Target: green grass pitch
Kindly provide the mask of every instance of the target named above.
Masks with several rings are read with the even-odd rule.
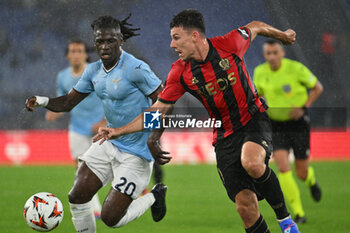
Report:
[[[166,217],[159,223],[153,222],[149,210],[139,219],[119,229],[108,228],[99,220],[97,224],[97,232],[154,233],[158,232],[177,233],[245,233],[243,226],[233,204],[228,197],[216,171],[215,165],[168,165],[164,167],[165,177],[165,183],[169,186],[167,198],[168,211]],[[26,225],[23,216],[23,207],[25,202],[32,194],[43,191],[51,192],[58,196],[63,203],[65,212],[63,221],[59,227],[52,232],[75,232],[71,220],[67,197],[72,184],[75,172],[73,166],[36,166],[14,167],[1,166],[0,171],[0,232],[4,233],[35,232]],[[309,191],[302,182],[298,182],[307,216],[308,223],[299,226],[302,233],[350,233],[350,162],[313,162],[319,182],[323,189],[323,197],[320,203],[315,203],[311,198]],[[275,220],[274,213],[265,201],[261,201],[260,208],[262,213],[270,227],[271,232],[281,232]],[[110,187],[108,186],[98,192],[102,201]]]

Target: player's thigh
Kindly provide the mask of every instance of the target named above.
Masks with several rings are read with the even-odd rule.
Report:
[[[117,161],[112,163],[113,177],[112,187],[117,191],[130,197],[134,199],[138,198],[146,187],[148,186],[152,174],[153,166],[153,162],[154,161],[150,162],[142,158],[132,154],[120,151],[116,148],[118,150]]]
[[[86,164],[85,162],[82,162],[77,171],[74,182],[73,187],[70,192],[69,195],[69,201],[72,203],[79,204],[88,202],[98,190],[102,187],[102,183],[99,178],[94,174]]]
[[[98,190],[100,188],[105,185],[111,181],[113,177],[112,162],[113,158],[111,154],[114,149],[113,145],[109,142],[106,142],[101,145],[97,142],[98,143],[93,143],[80,159],[80,165],[76,174],[73,187],[69,194],[69,198],[75,203],[77,202],[82,203],[89,201]]]
[[[235,134],[233,134],[225,138],[218,141],[215,146],[215,150],[217,163],[217,169],[223,184],[230,199],[234,202],[237,194],[243,190],[249,189],[256,193],[256,191],[253,179],[248,174],[246,170],[242,167],[241,158],[241,150],[244,138],[244,134],[238,132]]]
[[[290,164],[288,156],[289,156],[289,151],[285,149],[276,149],[278,150],[274,150],[273,155],[274,161],[275,161],[278,168],[279,172],[283,172],[281,173],[287,172],[290,170],[291,170]]]
[[[243,167],[248,166],[258,166],[264,163],[266,155],[266,151],[265,150],[261,145],[252,141],[248,141],[244,143],[242,147],[241,159]]]
[[[81,156],[88,150],[92,143],[92,141],[91,137],[79,134],[73,131],[69,131],[68,135],[69,137],[69,143],[70,147],[71,155],[74,160],[77,160],[79,156]]]
[[[260,177],[265,170],[265,165],[268,161],[271,154],[272,148],[272,133],[271,124],[267,114],[265,113],[259,113],[254,116],[244,129],[244,134],[245,134],[243,143],[242,150],[241,158],[243,167],[249,170],[250,174],[255,178]]]
[[[129,206],[133,200],[131,197],[114,189],[115,188],[111,188],[103,204],[101,213],[101,217],[104,222],[109,226],[112,226],[116,225],[125,214]]]

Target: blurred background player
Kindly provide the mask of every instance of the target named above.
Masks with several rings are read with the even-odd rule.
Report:
[[[70,113],[69,134],[68,132],[71,155],[77,168],[78,162],[78,157],[83,155],[91,145],[92,141],[92,135],[97,132],[99,127],[104,126],[106,123],[104,116],[102,104],[95,92],[93,92],[73,109]],[[56,82],[57,84],[57,96],[62,96],[69,92],[76,84],[79,80],[87,65],[88,56],[86,44],[82,40],[74,39],[69,41],[66,48],[66,57],[70,65],[70,66],[66,68],[58,73]],[[97,194],[92,199],[95,218],[100,218],[101,206]],[[46,120],[52,122],[63,115],[65,113],[59,113],[48,111],[46,114]]]
[[[141,216],[147,209],[151,207],[152,216],[154,221],[158,222],[166,215],[166,209],[165,198],[167,187],[160,183],[156,184],[150,193],[139,196],[149,183],[152,173],[153,159],[147,145],[149,131],[129,135],[103,144],[93,143],[80,159],[82,163],[79,167],[71,190],[68,195],[73,223],[77,232],[96,233],[96,222],[93,215],[91,199],[100,188],[112,181],[112,186],[102,206],[101,219],[107,226],[116,228],[123,226]],[[92,25],[94,42],[99,58],[99,60],[87,66],[81,78],[69,93],[56,98],[51,98],[39,96],[34,96],[27,99],[26,104],[27,109],[31,111],[40,106],[56,112],[66,112],[72,109],[94,91],[101,100],[108,125],[112,127],[120,127],[128,123],[146,108],[150,107],[151,100],[155,101],[162,88],[161,82],[146,63],[123,51],[121,47],[122,43],[131,37],[138,35],[134,32],[140,28],[131,28],[132,24],[127,23],[130,16],[121,21],[109,16],[102,16],[93,21]]]
[[[266,62],[256,67],[254,73],[254,82],[260,95],[265,97],[270,108],[268,111],[272,124],[273,134],[273,156],[279,171],[278,175],[282,190],[295,216],[294,220],[299,223],[306,222],[305,214],[301,201],[299,189],[293,177],[288,157],[291,149],[293,149],[295,160],[296,175],[310,187],[313,199],[318,202],[321,198],[321,189],[316,181],[314,169],[309,165],[310,133],[310,120],[307,114],[308,109],[316,101],[323,91],[322,85],[306,66],[297,61],[284,58],[285,52],[281,43],[277,40],[269,39],[263,44],[263,52]]]

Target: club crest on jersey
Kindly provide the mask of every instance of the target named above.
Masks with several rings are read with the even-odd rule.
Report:
[[[197,84],[199,82],[197,78],[195,77],[193,77],[192,80],[192,84]]]
[[[231,67],[228,59],[227,58],[223,58],[219,63],[220,67],[225,71],[229,69]]]

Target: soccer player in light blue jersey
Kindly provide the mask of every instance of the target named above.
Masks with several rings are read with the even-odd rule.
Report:
[[[96,232],[96,225],[92,210],[91,199],[100,188],[112,181],[112,187],[102,206],[101,218],[108,227],[120,227],[139,217],[151,206],[153,221],[160,221],[166,214],[165,196],[167,187],[158,182],[149,194],[139,197],[150,181],[153,164],[153,158],[147,145],[148,136],[150,132],[146,131],[133,134],[99,145],[99,142],[93,144],[81,158],[82,162],[77,172],[73,187],[69,194],[69,200],[75,228],[77,232],[91,233]],[[117,20],[110,16],[101,16],[92,23],[94,35],[94,41],[98,54],[101,59],[88,65],[79,81],[68,94],[55,98],[51,98],[40,96],[34,96],[27,99],[26,106],[29,111],[33,111],[35,107],[44,107],[55,112],[63,112],[70,111],[81,101],[94,91],[101,100],[108,127],[120,127],[129,123],[151,105],[151,100],[155,102],[158,94],[162,89],[161,81],[155,75],[147,64],[121,49],[122,42],[135,35],[135,28],[131,28],[127,20],[130,16],[122,21]]]
[[[71,155],[77,166],[78,157],[83,155],[92,144],[92,135],[97,132],[98,128],[105,125],[106,123],[101,102],[97,95],[93,92],[73,109],[70,113],[71,117],[69,127],[69,134],[68,132]],[[61,96],[67,93],[76,85],[87,65],[88,56],[86,50],[86,44],[81,40],[75,39],[68,42],[66,50],[66,57],[70,65],[70,66],[58,73],[57,78],[57,95]],[[101,206],[97,194],[92,198],[94,214],[96,218],[100,218]],[[65,113],[59,113],[48,111],[46,114],[46,120],[53,122]]]

